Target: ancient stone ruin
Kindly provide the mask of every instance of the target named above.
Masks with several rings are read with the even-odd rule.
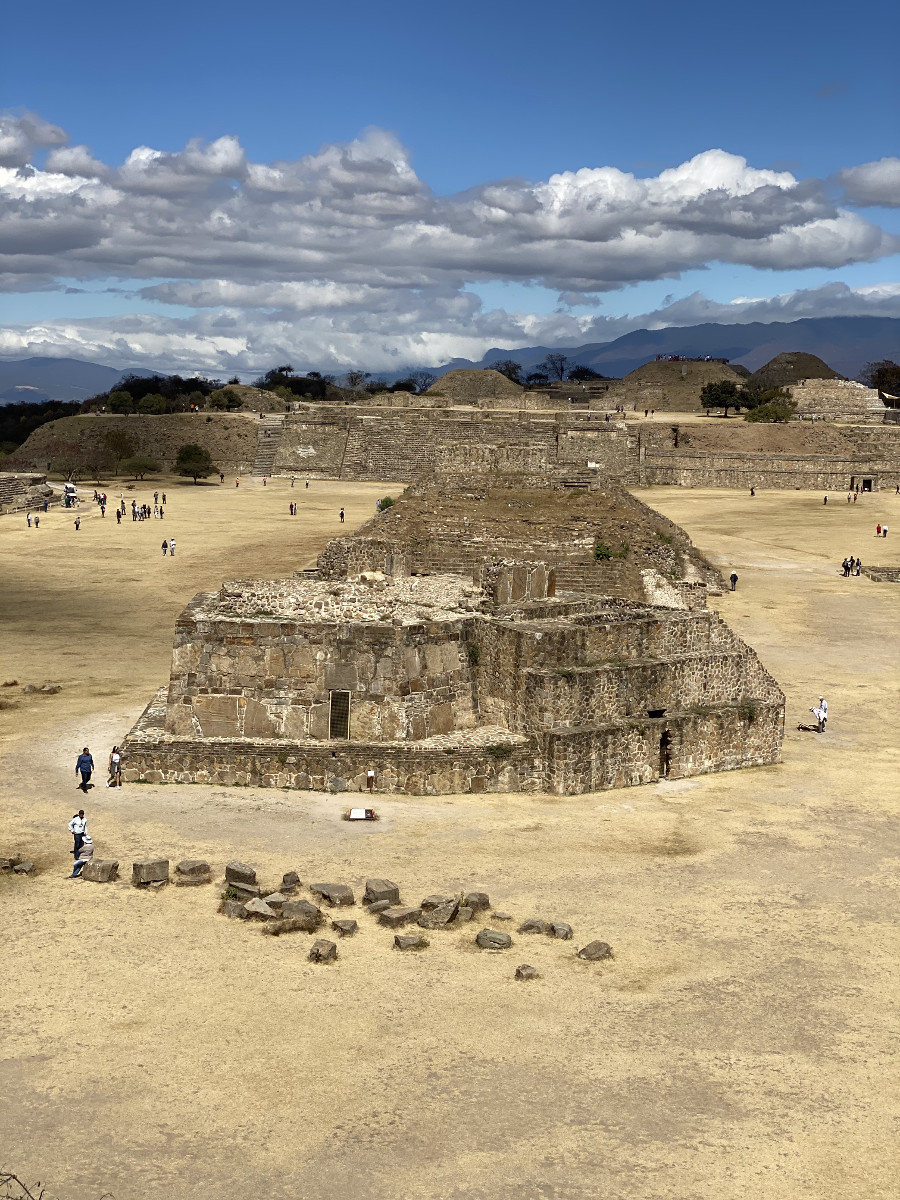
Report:
[[[125,779],[364,791],[372,781],[376,791],[427,794],[481,791],[578,793],[778,761],[783,731],[784,697],[755,655],[705,603],[706,589],[718,578],[683,539],[648,537],[646,551],[634,550],[636,566],[606,581],[629,595],[591,594],[576,571],[578,587],[560,588],[564,542],[576,532],[564,523],[534,537],[541,557],[504,557],[502,525],[491,540],[482,537],[478,497],[471,498],[469,523],[445,497],[458,534],[446,550],[458,566],[440,571],[415,513],[371,537],[376,522],[326,548],[317,577],[226,583],[218,592],[197,595],[177,620],[170,683],[152,702],[125,743]],[[642,563],[691,562],[695,578],[660,577],[663,603],[647,603]],[[519,504],[518,518],[540,523],[542,507],[518,490],[500,491],[507,504]]]

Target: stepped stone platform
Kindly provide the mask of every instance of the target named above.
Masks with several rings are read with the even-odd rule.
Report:
[[[45,474],[1,472],[0,477],[0,512],[11,512],[21,509],[37,509],[42,507],[45,500],[52,503],[54,494],[52,488],[48,485]]]
[[[713,611],[687,607],[675,591],[672,606],[559,589],[560,566],[549,559],[500,557],[474,533],[468,569],[412,575],[400,544],[388,570],[356,570],[352,538],[331,543],[321,557],[319,578],[228,582],[216,593],[199,593],[177,619],[169,685],[158,693],[124,743],[124,775],[128,781],[217,783],[363,792],[373,771],[375,791],[429,794],[482,791],[576,793],[778,761],[783,733],[784,696],[753,653]],[[507,489],[505,503],[524,504],[521,495]]]

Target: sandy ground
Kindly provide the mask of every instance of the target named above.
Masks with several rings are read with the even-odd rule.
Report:
[[[470,1200],[603,1197],[611,1200],[892,1197],[897,1195],[897,955],[898,586],[841,577],[836,564],[850,551],[873,563],[898,563],[897,539],[874,540],[876,520],[900,528],[900,498],[867,495],[853,508],[809,494],[642,489],[639,496],[685,526],[696,542],[741,583],[717,604],[788,692],[788,729],[782,765],[574,798],[483,796],[378,799],[382,821],[362,828],[339,820],[342,799],[314,793],[194,787],[95,788],[86,805],[98,855],[119,858],[127,882],[106,886],[67,881],[75,754],[86,742],[103,759],[167,673],[173,617],[194,592],[230,576],[290,573],[336,532],[339,505],[358,523],[389,486],[315,483],[292,520],[285,481],[228,489],[171,484],[165,527],[86,519],[78,535],[60,513],[28,532],[21,517],[0,517],[4,679],[61,682],[64,691],[0,712],[6,743],[0,849],[35,858],[34,878],[0,878],[5,955],[0,1022],[0,1162],[66,1200],[165,1196]],[[420,955],[392,951],[392,935],[355,908],[361,929],[328,968],[308,963],[308,934],[274,939],[217,915],[215,887],[139,892],[127,885],[129,862],[148,853],[209,858],[218,873],[233,856],[254,864],[271,884],[292,867],[303,879],[361,884],[369,874],[393,877],[413,902],[431,892],[479,887],[515,919],[511,951],[478,952],[471,932],[436,933]],[[571,922],[575,944],[515,934],[515,925],[532,914]],[[824,737],[795,730],[823,688],[831,705]],[[614,945],[612,963],[586,964],[573,951],[595,937]],[[176,562],[160,560],[162,532],[178,538]],[[513,968],[530,961],[543,979],[517,984]]]

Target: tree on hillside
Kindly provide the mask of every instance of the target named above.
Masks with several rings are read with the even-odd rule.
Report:
[[[222,388],[211,393],[208,399],[209,407],[221,411],[236,411],[242,407],[241,395],[232,388]],[[280,395],[284,389],[277,389]]]
[[[413,373],[411,377],[415,383],[417,391],[421,394],[427,391],[436,381],[436,376],[431,372],[422,370]]]
[[[145,474],[158,472],[161,468],[161,464],[150,456],[138,454],[126,460],[124,464],[124,469],[131,475],[138,479],[143,480]]]
[[[175,467],[175,474],[186,477],[191,477],[196,485],[199,478],[207,478],[216,471],[208,449],[195,444],[185,444],[178,449]]]
[[[900,366],[891,360],[883,360],[866,364],[859,376],[859,381],[871,388],[875,388],[880,392],[895,396],[900,395]]]
[[[511,359],[501,359],[490,363],[487,369],[496,371],[504,376],[514,383],[520,385],[522,384],[522,368],[521,364]]]
[[[701,404],[704,409],[709,410],[722,407],[724,416],[727,417],[729,408],[739,409],[743,402],[743,397],[735,381],[729,380],[712,381],[702,387],[700,394]]]
[[[46,446],[46,459],[50,465],[48,469],[54,474],[62,476],[68,482],[76,482],[86,474],[88,467],[83,447],[78,441],[54,438]]]
[[[127,430],[120,426],[115,426],[106,432],[104,439],[105,445],[114,465],[114,473],[118,474],[120,463],[135,454],[134,443]]]
[[[131,414],[134,410],[134,403],[130,393],[122,390],[118,390],[110,393],[108,398],[107,405],[110,412],[120,414]]]
[[[555,352],[547,355],[546,359],[538,365],[537,370],[544,373],[552,380],[561,381],[565,379],[569,364],[569,360],[567,356],[559,352]]]
[[[525,384],[529,386],[546,386],[550,383],[550,378],[548,374],[540,369],[529,373],[526,377]]]
[[[579,365],[572,368],[568,371],[568,380],[582,382],[593,380],[600,380],[606,378],[602,375],[588,366]]]
[[[161,394],[155,393],[149,393],[140,399],[137,405],[137,409],[141,414],[152,415],[161,415],[167,412],[169,405],[166,400]]]
[[[348,389],[356,391],[364,389],[368,381],[371,377],[371,373],[357,370],[348,371],[345,377],[345,384]]]

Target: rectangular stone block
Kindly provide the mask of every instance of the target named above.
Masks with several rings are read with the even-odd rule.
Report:
[[[257,881],[255,869],[248,865],[237,861],[232,861],[227,864],[225,870],[225,878],[228,883],[239,883],[249,885],[255,885]]]
[[[182,860],[176,866],[176,874],[186,876],[197,876],[208,875],[210,872],[210,867],[208,862],[201,860]]]
[[[81,878],[89,881],[101,883],[115,881],[118,873],[118,862],[114,860],[100,860],[94,859],[86,863],[81,873]]]
[[[400,898],[399,886],[389,880],[381,878],[369,878],[366,883],[364,898],[364,904],[371,904],[385,901],[391,904],[399,904]]]
[[[416,921],[422,916],[422,910],[417,907],[392,907],[381,912],[378,918],[380,923],[394,929],[412,921]]]
[[[156,882],[167,882],[169,878],[169,861],[162,859],[149,859],[133,862],[132,884],[138,885]]]

